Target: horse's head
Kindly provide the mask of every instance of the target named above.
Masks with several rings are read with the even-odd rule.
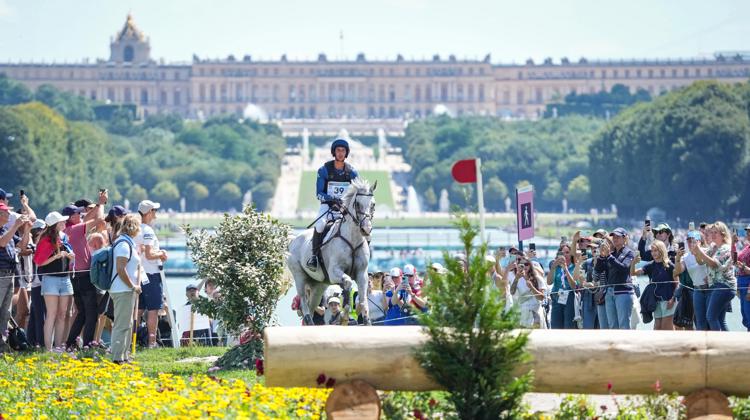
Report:
[[[372,221],[375,205],[374,192],[377,186],[377,180],[371,187],[368,181],[361,178],[357,178],[351,182],[351,186],[342,198],[343,206],[358,225],[363,235],[370,235],[372,228]]]

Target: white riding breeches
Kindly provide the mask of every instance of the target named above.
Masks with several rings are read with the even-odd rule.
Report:
[[[325,227],[326,223],[330,220],[336,220],[342,217],[340,212],[332,212],[325,216],[321,216],[329,211],[329,205],[321,202],[320,209],[318,215],[319,219],[315,223],[314,228],[317,233],[322,233]]]

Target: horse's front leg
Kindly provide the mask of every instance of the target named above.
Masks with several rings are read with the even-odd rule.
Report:
[[[362,316],[364,325],[372,325],[369,317],[369,307],[368,303],[369,287],[368,275],[364,270],[360,270],[357,274],[356,279],[358,289],[358,293],[357,312]]]
[[[342,313],[341,321],[343,325],[348,323],[351,306],[350,302],[351,298],[351,288],[354,283],[350,277],[340,269],[337,268],[332,270],[329,277],[333,283],[339,283],[343,292],[341,307]]]

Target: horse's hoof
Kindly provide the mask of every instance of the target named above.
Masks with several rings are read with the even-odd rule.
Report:
[[[314,325],[314,323],[311,316],[309,315],[305,315],[303,319],[303,322],[305,326],[310,326]]]

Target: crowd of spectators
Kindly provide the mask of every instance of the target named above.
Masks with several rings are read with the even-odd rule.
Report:
[[[631,232],[621,227],[608,231],[600,229],[591,234],[576,232],[571,240],[562,238],[554,258],[548,262],[538,257],[535,247],[522,251],[515,247],[500,247],[493,255],[485,256],[492,268],[488,274],[504,297],[506,310],[519,310],[520,324],[525,328],[556,329],[635,329],[639,323],[653,325],[654,330],[704,330],[727,331],[726,314],[732,310],[732,300],[738,296],[743,326],[750,331],[750,224],[745,229],[746,235],[741,236],[722,222],[702,223],[697,229],[691,222],[689,230],[675,233],[667,223],[660,223],[653,230],[649,220],[643,227],[637,240],[631,240]],[[370,318],[373,325],[418,325],[417,313],[429,310],[429,296],[424,295],[423,289],[431,273],[445,273],[445,267],[435,262],[423,273],[418,273],[412,264],[393,268],[387,272],[370,273],[367,295]],[[316,324],[355,324],[353,319],[343,319],[339,313],[342,301],[339,287],[337,292],[326,292],[316,311]],[[649,279],[641,291],[640,276]],[[299,303],[296,299],[293,308],[299,310]],[[363,324],[361,315],[355,323]]]
[[[30,206],[30,198],[21,191],[18,198],[21,207],[16,212],[11,204],[13,195],[0,188],[0,329],[2,333],[0,352],[9,350],[7,326],[12,317],[14,324],[26,330],[28,345],[56,352],[63,352],[89,347],[107,347],[100,338],[106,329],[110,330],[112,360],[119,363],[128,362],[133,328],[145,321],[148,347],[156,347],[158,314],[164,311],[164,293],[162,279],[163,262],[168,258],[166,251],[159,248],[159,241],[152,225],[160,205],[148,199],[140,202],[136,213],[116,204],[105,212],[109,197],[107,190],[100,190],[96,201],[82,199],[65,205],[58,211],[52,211],[41,220]],[[111,247],[114,259],[111,287],[105,292],[98,289],[91,283],[90,268],[92,255],[106,247]]]

